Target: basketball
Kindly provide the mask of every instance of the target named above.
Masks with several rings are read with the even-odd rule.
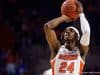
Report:
[[[70,0],[66,0],[62,3],[61,8],[61,14],[64,15],[65,15],[73,19],[74,19],[78,18],[79,14],[77,10],[78,10],[76,5],[75,1]]]

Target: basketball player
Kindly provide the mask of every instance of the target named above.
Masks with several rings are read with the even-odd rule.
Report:
[[[46,38],[47,41],[51,50],[51,61],[52,75],[80,75],[80,72],[81,74],[85,63],[85,59],[88,51],[89,50],[90,34],[90,27],[88,22],[83,12],[83,10],[81,10],[81,12],[79,14],[81,26],[82,36],[80,36],[78,29],[72,26],[65,28],[62,41],[64,41],[64,43],[62,46],[61,44],[57,38],[56,34],[54,29],[60,25],[60,23],[64,22],[68,22],[72,21],[71,18],[68,17],[64,15],[61,16],[53,19],[48,22],[44,25],[44,30]]]

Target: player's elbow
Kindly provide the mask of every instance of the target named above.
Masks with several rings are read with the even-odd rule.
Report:
[[[45,33],[49,30],[50,30],[50,27],[48,23],[45,23],[43,29]]]
[[[81,44],[84,46],[88,46],[90,43],[90,34],[88,33],[84,33],[81,38],[80,43]]]
[[[43,28],[44,30],[44,31],[49,28],[48,23],[45,23]]]

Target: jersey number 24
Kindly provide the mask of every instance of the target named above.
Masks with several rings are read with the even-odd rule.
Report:
[[[68,63],[67,62],[63,62],[60,64],[59,71],[61,73],[66,73],[64,72],[69,71],[71,74],[74,70],[74,62],[71,62],[68,66]]]

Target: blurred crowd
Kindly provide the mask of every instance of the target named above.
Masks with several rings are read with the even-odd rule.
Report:
[[[0,0],[0,75],[26,75],[23,73],[28,73],[26,72],[30,71],[29,75],[42,75],[42,74],[45,70],[50,68],[49,57],[50,59],[50,51],[46,42],[44,35],[43,28],[43,24],[49,20],[50,19],[60,14],[59,10],[60,12],[59,6],[60,8],[61,1],[52,1],[42,0],[44,1],[30,0]],[[100,71],[100,61],[97,59],[95,58],[99,58],[100,56],[100,46],[99,48],[100,42],[100,35],[99,37],[100,31],[99,29],[100,27],[99,23],[100,24],[99,20],[100,14],[99,16],[100,10],[100,1],[98,0],[97,1],[97,2],[94,0],[80,0],[82,1],[84,6],[86,7],[85,10],[87,17],[91,25],[92,33],[91,31],[92,36],[91,41],[91,45],[94,45],[92,46],[91,47],[89,53],[87,57],[86,71]],[[58,33],[59,35],[59,30]],[[95,66],[92,65],[94,64]],[[91,65],[91,69],[90,67]],[[95,60],[95,63],[94,61]]]

